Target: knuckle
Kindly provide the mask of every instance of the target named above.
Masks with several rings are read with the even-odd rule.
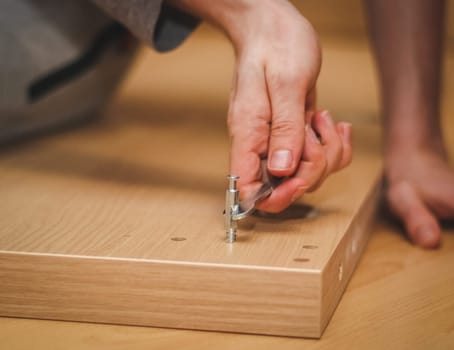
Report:
[[[228,114],[228,121],[229,125],[241,122],[245,120],[265,120],[269,119],[270,114],[267,108],[265,108],[262,106],[252,106],[248,107],[240,106],[233,106]]]
[[[271,83],[276,89],[283,88],[290,86],[294,86],[300,84],[304,79],[301,74],[300,70],[296,68],[291,68],[289,67],[286,69],[271,71],[269,74],[269,79]]]
[[[297,134],[302,135],[302,123],[298,123],[297,121],[293,119],[283,118],[273,118],[273,121],[271,125],[271,135],[280,137],[278,136],[299,135]]]
[[[339,139],[333,138],[332,142],[328,145],[329,152],[330,164],[335,169],[342,159],[343,153],[343,148],[342,144]]]
[[[256,130],[261,133],[266,125],[267,128],[270,117],[270,111],[267,105],[261,104],[257,104],[253,106],[234,105],[230,108],[227,119],[227,124],[230,136],[238,135],[247,132],[251,132],[251,130]]]
[[[324,152],[323,153],[323,149],[321,147],[316,151],[315,151],[312,158],[313,158],[312,162],[317,168],[318,169],[322,169],[323,172],[327,170],[326,169],[328,165],[328,161]]]

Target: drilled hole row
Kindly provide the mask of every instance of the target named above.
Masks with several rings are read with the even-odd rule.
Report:
[[[299,257],[292,259],[296,262],[308,262],[311,260],[308,258],[302,257]],[[171,237],[171,240],[177,242],[184,241],[187,239],[184,237]],[[316,245],[303,245],[303,249],[316,249],[319,247]]]
[[[310,260],[309,258],[301,257],[296,257],[298,258],[294,258],[293,261],[298,262],[309,262]],[[319,247],[316,245],[303,245],[302,248],[304,249],[311,250],[316,249]]]

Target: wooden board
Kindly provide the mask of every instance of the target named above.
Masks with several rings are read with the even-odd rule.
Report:
[[[228,148],[224,127],[213,127],[209,130],[190,121],[173,124],[113,118],[78,130],[7,149],[1,154],[0,177],[0,222],[0,315],[11,316],[155,326],[313,337],[319,337],[336,307],[364,246],[375,203],[380,164],[378,156],[364,149],[358,152],[350,169],[331,178],[320,191],[274,218],[254,218],[241,224],[238,242],[232,245],[225,243],[222,216]]]
[[[284,213],[273,218],[253,218],[241,223],[238,242],[233,245],[225,244],[222,214],[226,182],[228,142],[225,121],[229,84],[233,67],[232,51],[226,41],[210,36],[198,36],[169,56],[144,51],[103,120],[81,128],[8,148],[0,152],[0,315],[24,317],[212,330],[311,337],[320,337],[338,303],[364,247],[375,207],[380,173],[379,138],[376,119],[359,111],[348,119],[355,125],[355,157],[351,167],[329,179],[319,192],[308,196]],[[322,95],[343,102],[342,87],[333,87]],[[358,104],[364,101],[358,88]],[[343,110],[337,102],[336,116]],[[339,80],[343,70],[335,70]]]
[[[54,348],[77,349],[112,349],[116,348],[139,349],[251,349],[330,349],[341,348],[394,349],[454,349],[454,272],[452,268],[454,255],[454,227],[445,227],[443,245],[436,251],[421,250],[410,244],[400,228],[383,220],[373,234],[359,265],[340,303],[321,340],[303,339],[153,328],[9,318],[0,318],[0,342],[5,349],[45,349]],[[210,123],[218,112],[221,124],[224,117],[220,104],[226,105],[230,73],[225,71],[232,63],[226,63],[225,55],[229,53],[228,44],[196,34],[180,49],[168,55],[160,56],[149,52],[129,84],[131,91],[124,101],[108,113],[118,113],[130,120],[161,117],[167,124],[176,117],[168,112],[180,108],[186,100],[184,119],[197,108],[197,115]],[[355,127],[357,156],[368,148],[378,149],[369,132],[363,137],[360,131],[363,123],[372,124],[371,116],[378,116],[375,83],[372,77],[372,64],[366,47],[361,43],[351,44],[351,39],[337,36],[340,28],[334,28],[335,38],[324,37],[325,49],[324,63],[319,90],[322,105],[335,112],[334,116],[350,117]],[[451,116],[453,112],[451,99],[444,98],[445,131],[452,156],[454,152],[453,124]],[[453,59],[448,57],[445,76],[446,92],[453,84]],[[325,15],[328,10],[335,13],[349,7],[343,2],[337,2],[339,9],[318,1],[321,10],[316,13]],[[155,112],[156,104],[160,105],[160,113]],[[137,84],[148,78],[149,84]],[[372,176],[372,172],[366,171],[363,176]],[[5,158],[3,153],[0,157],[2,165]],[[345,81],[354,81],[346,87]],[[187,93],[189,97],[183,98],[182,93]],[[162,84],[167,84],[168,89],[163,89]],[[201,68],[208,74],[201,75]],[[155,128],[157,122],[150,122]],[[3,285],[0,276],[0,290]],[[217,96],[216,106],[212,107]],[[4,201],[3,191],[0,197]]]

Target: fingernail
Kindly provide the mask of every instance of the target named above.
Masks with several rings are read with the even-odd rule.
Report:
[[[332,117],[329,111],[328,110],[324,110],[321,112],[321,116],[325,119],[326,122],[330,124],[334,124]]]
[[[433,248],[439,245],[439,237],[436,231],[434,231],[432,227],[424,227],[418,228],[416,231],[415,243],[423,247],[428,248]]]
[[[293,195],[291,199],[292,202],[294,202],[300,198],[305,192],[307,189],[307,187],[301,186],[303,187],[298,187],[294,194]]]
[[[287,150],[278,150],[274,151],[271,157],[269,165],[270,169],[279,170],[286,170],[290,168],[292,164],[292,156],[291,151]]]

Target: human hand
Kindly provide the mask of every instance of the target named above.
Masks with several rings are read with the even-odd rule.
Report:
[[[317,111],[307,124],[306,122],[303,150],[297,166],[296,172],[277,187],[268,198],[262,201],[257,205],[257,209],[269,212],[280,212],[290,205],[304,194],[311,192],[317,189],[328,175],[343,168],[349,164],[352,158],[352,146],[351,144],[352,132],[351,124],[343,122],[335,124],[332,119],[328,111]],[[249,193],[255,193],[262,185],[261,179],[262,179],[261,169],[257,169],[251,169],[256,176],[252,178],[251,183],[244,185],[242,192],[246,187],[246,198]],[[241,170],[248,170],[246,165]],[[296,187],[296,191],[292,190]]]
[[[274,190],[270,197],[260,203],[258,209],[270,212],[279,212],[287,207],[304,193],[316,189],[328,175],[347,165],[351,159],[351,125],[347,123],[335,124],[328,112],[316,112],[315,90],[321,64],[321,52],[317,36],[310,23],[286,0],[264,0],[259,3],[253,0],[228,1],[190,0],[172,0],[173,4],[181,7],[213,23],[222,29],[232,41],[236,55],[235,71],[229,106],[228,123],[231,140],[230,173],[239,176],[238,187],[243,198],[254,194],[261,186],[261,160],[266,158],[270,175],[288,178]]]
[[[315,113],[315,87],[321,64],[321,55],[317,37],[311,25],[287,2],[280,7],[271,9],[261,7],[250,18],[241,35],[233,34],[237,57],[234,81],[231,94],[228,122],[231,139],[230,173],[239,176],[239,189],[243,197],[247,197],[257,191],[261,186],[261,159],[267,158],[268,171],[271,175],[289,178],[276,188],[271,195],[257,206],[258,209],[269,212],[278,212],[283,210],[305,193],[316,189],[329,174],[342,168],[350,162],[352,153],[351,140],[351,126],[346,123],[340,123],[336,126],[327,111]],[[321,143],[314,132],[320,136]]]
[[[424,248],[434,248],[440,245],[441,239],[441,230],[439,221],[445,219],[454,220],[454,171],[449,165],[443,153],[433,149],[415,150],[389,152],[389,156],[386,157],[387,201],[391,210],[403,223],[406,229],[408,236],[413,243]]]

